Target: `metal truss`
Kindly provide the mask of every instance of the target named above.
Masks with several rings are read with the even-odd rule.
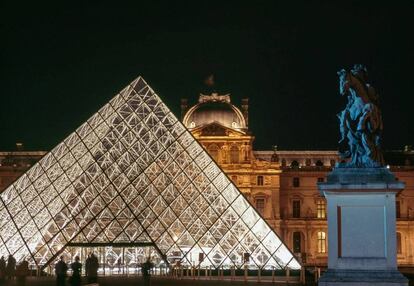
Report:
[[[16,181],[1,194],[0,211],[0,256],[12,254],[19,260],[26,259],[40,268],[48,265],[69,246],[84,245],[152,245],[163,259],[170,261],[180,257],[181,263],[196,266],[235,267],[265,268],[269,267],[299,269],[299,263],[275,233],[184,126],[170,111],[140,76],[130,84]]]

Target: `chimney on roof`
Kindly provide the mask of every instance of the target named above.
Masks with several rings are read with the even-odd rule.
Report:
[[[242,113],[245,119],[246,123],[246,127],[248,127],[248,104],[249,106],[248,102],[249,100],[248,98],[244,98],[243,100],[242,98],[241,110],[242,108]]]
[[[184,117],[186,112],[187,112],[188,108],[188,100],[186,98],[182,98],[181,101],[181,121],[182,121]]]
[[[23,151],[24,149],[24,144],[20,142],[16,142],[16,150],[19,151]]]

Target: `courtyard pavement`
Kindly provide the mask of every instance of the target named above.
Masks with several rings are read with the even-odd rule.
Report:
[[[180,279],[157,277],[151,278],[151,286],[172,286],[176,285],[191,286],[208,286],[212,285],[217,286],[232,286],[264,285],[287,285],[287,283],[285,282],[272,283],[271,279],[262,279],[260,284],[256,281],[250,281],[246,282],[242,280],[237,281],[223,280],[208,280],[202,279],[198,280],[189,278]],[[113,277],[106,276],[108,277],[99,277],[99,286],[110,286],[114,285],[119,286],[136,286],[145,285],[141,277],[139,276],[126,277],[126,276]],[[56,285],[55,277],[28,277],[26,284],[26,286],[49,286]],[[6,286],[15,286],[17,285],[15,281],[3,285]],[[291,281],[288,285],[301,285]],[[88,285],[85,280],[81,285]],[[68,286],[71,284],[67,283],[66,285]]]
[[[151,286],[173,286],[177,285],[188,286],[240,286],[263,285],[290,285],[288,286],[300,285],[297,281],[290,281],[288,282],[284,281],[272,282],[271,277],[262,277],[261,282],[257,282],[257,277],[249,277],[250,281],[245,282],[242,277],[238,277],[239,280],[221,280],[200,278],[200,280],[191,278],[185,278],[181,279],[169,277],[153,277],[151,280]],[[141,276],[107,276],[103,277],[99,277],[99,286],[138,286],[145,285]],[[28,277],[27,279],[26,286],[52,286],[56,285],[55,277]],[[404,273],[409,280],[409,285],[414,286],[414,271],[412,269],[409,273]],[[17,286],[16,281],[14,281],[4,284],[0,282],[0,286]],[[307,281],[306,285],[317,285],[317,283],[311,282],[313,277],[306,276]],[[83,278],[82,286],[88,285],[85,278]],[[71,286],[68,282],[65,286]]]

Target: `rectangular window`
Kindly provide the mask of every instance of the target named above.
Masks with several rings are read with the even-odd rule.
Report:
[[[300,212],[300,200],[295,200],[293,201],[292,210],[292,217],[295,218],[299,218],[301,217]]]
[[[237,176],[233,175],[232,177],[231,175],[231,179],[234,184],[237,184],[238,180],[237,182]]]
[[[298,177],[294,177],[293,180],[293,187],[299,187],[300,185],[300,178]]]
[[[301,251],[301,233],[299,232],[294,232],[293,235],[293,252],[296,253],[300,253]]]
[[[257,185],[259,186],[263,186],[264,180],[263,181],[263,176],[257,176]]]
[[[400,218],[401,216],[400,201],[396,201],[396,218]]]
[[[262,215],[264,214],[265,204],[265,199],[263,198],[256,198],[256,210]]]
[[[397,242],[396,240],[397,246],[397,254],[402,254],[402,244],[401,237],[401,233],[398,232],[396,233],[397,237]]]
[[[322,219],[326,218],[326,204],[324,200],[322,199],[321,199],[317,201],[317,218],[322,218]]]
[[[319,232],[317,232],[318,246],[318,253],[326,253],[326,233],[321,231]]]
[[[318,179],[317,177],[317,182],[324,182],[324,178],[323,177],[319,177]]]

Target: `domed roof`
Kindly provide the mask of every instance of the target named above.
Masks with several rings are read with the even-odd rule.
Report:
[[[187,128],[192,129],[207,125],[213,123],[217,123],[223,126],[241,131],[246,129],[246,122],[240,110],[230,103],[230,99],[229,95],[219,95],[214,93],[210,96],[204,95],[200,95],[199,103],[189,109],[183,119],[183,123]]]

